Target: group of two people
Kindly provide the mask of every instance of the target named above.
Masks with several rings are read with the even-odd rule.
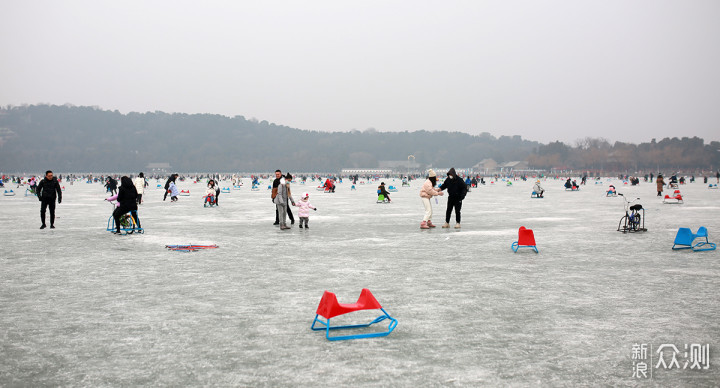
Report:
[[[293,198],[291,193],[290,184],[293,176],[289,173],[283,176],[281,170],[276,170],[271,195],[272,202],[276,205],[276,220],[274,225],[279,225],[281,230],[286,230],[291,228],[287,226],[286,215],[289,215],[291,219],[291,224],[294,223],[293,215],[288,205],[288,202],[299,208],[300,228],[304,228],[308,229],[309,213],[310,208],[315,211],[318,209],[309,203],[309,193],[303,193],[300,203],[296,203]]]
[[[431,220],[433,214],[430,198],[437,196],[444,196],[443,190],[447,190],[448,194],[445,222],[442,228],[450,228],[450,218],[454,209],[456,221],[455,228],[460,230],[462,202],[468,191],[467,185],[457,174],[453,167],[447,173],[447,177],[440,187],[436,187],[437,181],[437,176],[433,169],[429,170],[428,177],[421,188],[420,195],[425,210],[425,214],[423,220],[420,225],[420,229],[428,229],[436,227]]]

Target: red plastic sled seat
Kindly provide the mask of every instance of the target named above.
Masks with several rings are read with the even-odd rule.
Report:
[[[386,336],[392,332],[397,325],[397,320],[393,318],[386,312],[368,289],[362,289],[361,293],[356,303],[348,304],[343,304],[339,303],[335,294],[326,290],[323,295],[316,311],[316,316],[310,329],[317,331],[322,330],[326,330],[326,338],[329,340],[340,340]],[[357,311],[378,309],[382,311],[384,315],[381,315],[369,323],[365,324],[338,326],[330,326],[330,319],[345,314]],[[357,328],[367,327],[386,319],[391,320],[387,331],[381,332],[351,335],[341,336],[330,336],[330,330]],[[316,322],[325,327],[315,327]],[[324,321],[317,317],[324,317]]]
[[[511,247],[515,253],[520,248],[529,248],[533,249],[537,253],[539,253],[538,249],[537,249],[533,231],[522,226],[521,225],[518,232],[519,238],[518,236],[518,241],[514,242]]]

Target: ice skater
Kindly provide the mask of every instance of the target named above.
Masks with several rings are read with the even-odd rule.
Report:
[[[309,210],[317,211],[316,207],[309,203],[309,193],[303,193],[300,201],[294,205],[299,208],[298,212],[300,221],[299,222],[299,228],[303,228],[303,222],[305,229],[309,229],[308,223],[309,219],[310,212]]]
[[[431,222],[432,214],[432,208],[430,199],[435,196],[441,196],[445,194],[435,187],[436,183],[436,173],[431,168],[428,174],[428,178],[424,183],[420,191],[420,196],[425,209],[425,214],[420,226],[421,229],[427,229],[437,227]]]

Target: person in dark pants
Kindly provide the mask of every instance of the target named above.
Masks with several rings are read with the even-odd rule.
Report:
[[[42,224],[40,229],[45,229],[46,225],[45,221],[46,209],[49,208],[50,212],[50,228],[54,230],[55,210],[55,202],[56,198],[59,205],[62,201],[62,191],[59,182],[53,175],[52,171],[48,170],[45,175],[45,178],[37,185],[36,194],[41,204],[41,218]]]
[[[170,175],[164,186],[165,191],[163,201],[165,201],[168,195],[168,193],[169,187],[171,182],[174,182],[178,175],[179,174],[173,174],[171,175]]]
[[[116,199],[119,205],[113,212],[112,215],[114,219],[116,228],[115,234],[121,234],[120,229],[120,217],[129,212],[133,211],[131,214],[137,224],[137,228],[141,228],[139,218],[137,215],[138,206],[137,205],[137,191],[131,179],[127,176],[123,176],[120,181],[121,185],[118,191],[117,197]]]
[[[457,176],[455,169],[451,168],[447,174],[447,178],[440,187],[440,191],[447,189],[448,195],[446,214],[446,221],[442,228],[449,228],[450,217],[454,208],[456,219],[455,229],[459,229],[461,221],[461,213],[462,203],[468,191],[467,186],[461,178]]]
[[[274,199],[277,194],[279,184],[280,186],[280,181],[283,176],[281,170],[277,169],[275,173],[276,179],[273,181],[271,199],[275,200]],[[294,216],[289,206],[287,206],[287,214],[291,221],[291,225],[294,224]],[[276,215],[275,221],[273,225],[277,226],[280,225],[279,215],[278,211],[277,206],[275,211]]]

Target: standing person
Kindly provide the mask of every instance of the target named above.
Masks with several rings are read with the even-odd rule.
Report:
[[[275,203],[275,199],[277,195],[279,185],[282,178],[282,174],[280,169],[279,171],[279,169],[275,171],[275,178],[273,182],[271,194],[271,199],[273,203]],[[276,217],[275,222],[273,225],[279,225],[279,216],[277,208],[277,204],[276,206],[275,213],[276,213]]]
[[[449,224],[450,218],[454,208],[455,212],[456,223],[454,229],[461,229],[461,213],[462,203],[468,191],[468,187],[462,179],[463,178],[458,177],[454,168],[451,168],[447,173],[447,178],[439,188],[440,191],[447,189],[448,193],[447,207],[446,212],[445,223],[441,228],[449,228]]]
[[[436,174],[433,169],[429,169],[428,178],[424,183],[420,191],[420,196],[425,209],[425,214],[420,226],[421,229],[427,229],[436,227],[431,223],[432,213],[432,208],[430,200],[433,196],[441,196],[445,194],[435,187],[436,183]]]
[[[280,170],[276,170],[275,175],[276,173],[276,178],[273,183],[272,199],[274,199],[277,192],[277,188],[279,185],[280,179],[283,178],[282,174]],[[287,214],[290,219],[292,226],[295,221],[293,213],[290,207],[288,205],[287,210]],[[273,225],[280,225],[279,218],[279,214],[276,206],[275,213],[276,217]],[[287,184],[287,176],[292,176],[288,173],[285,179]]]
[[[716,183],[720,184],[720,170],[718,170],[716,174],[716,178],[717,182]]]
[[[144,191],[144,189],[147,184],[144,177],[144,173],[140,172],[138,176],[139,177],[136,177],[134,181],[134,185],[136,189],[137,195],[136,203],[139,205],[142,204],[142,198]]]
[[[113,199],[116,199],[118,203],[118,207],[113,211],[112,215],[114,219],[116,229],[113,233],[118,235],[121,234],[120,229],[120,217],[129,212],[133,211],[131,214],[135,221],[139,230],[141,228],[139,218],[136,211],[138,210],[137,203],[137,191],[135,186],[130,178],[126,176],[122,176],[120,182],[121,184],[117,196]]]
[[[299,228],[303,228],[303,222],[305,226],[305,229],[309,229],[308,222],[309,221],[310,209],[317,211],[316,207],[309,203],[309,193],[306,192],[302,194],[301,201],[296,205],[299,209],[298,213],[300,219],[299,224]]]
[[[59,182],[53,175],[53,171],[49,170],[45,173],[45,177],[37,186],[35,192],[41,204],[41,212],[40,212],[42,224],[40,229],[45,229],[46,227],[45,218],[46,210],[49,206],[50,214],[50,228],[54,230],[55,210],[55,202],[56,198],[59,205],[62,201],[62,191]]]
[[[657,195],[657,196],[661,196],[664,186],[664,179],[662,175],[660,174],[658,174],[656,179]]]
[[[175,179],[177,176],[177,174],[173,174],[169,176],[164,186],[165,192],[163,200],[164,201],[166,200],[170,187],[170,183],[175,181]]]
[[[105,187],[107,188],[107,192],[111,193],[112,194],[116,194],[117,190],[117,181],[113,178],[109,176],[108,175],[107,181]]]
[[[172,181],[170,181],[168,190],[170,193],[171,198],[171,202],[175,202],[178,200],[179,190],[176,184],[175,179],[174,177]]]
[[[286,220],[288,201],[289,199],[294,206],[295,203],[290,196],[289,189],[289,183],[287,183],[286,178],[281,175],[277,189],[275,197],[272,201],[276,204],[277,212],[279,217],[280,227],[281,230],[286,230],[291,228],[286,225]]]

